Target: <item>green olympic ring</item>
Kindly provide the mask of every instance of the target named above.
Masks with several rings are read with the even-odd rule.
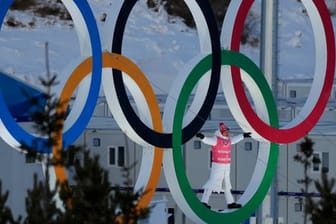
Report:
[[[181,149],[183,115],[190,95],[197,82],[211,67],[211,55],[209,55],[200,61],[192,71],[185,83],[180,93],[176,106],[173,125],[173,141],[172,160],[175,174],[172,181],[166,181],[172,185],[177,184],[178,187],[174,187],[171,189],[178,192],[172,192],[173,197],[184,198],[181,208],[186,208],[189,213],[193,213],[193,219],[198,222],[213,223],[239,223],[247,219],[261,203],[267,193],[272,182],[273,177],[276,170],[279,150],[278,144],[270,143],[260,143],[267,144],[266,153],[265,160],[258,159],[255,170],[249,185],[242,197],[246,194],[250,194],[243,203],[243,207],[237,210],[218,212],[207,209],[200,201],[192,190],[185,173]],[[222,65],[233,65],[241,68],[250,76],[257,85],[260,90],[265,102],[269,118],[270,125],[274,127],[278,127],[278,117],[276,107],[272,93],[260,69],[247,57],[237,52],[222,50]],[[257,171],[260,167],[264,172]],[[165,159],[166,163],[169,160]]]

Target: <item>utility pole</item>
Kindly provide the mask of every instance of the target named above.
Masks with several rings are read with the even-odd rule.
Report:
[[[262,0],[262,13],[261,42],[260,65],[261,69],[265,76],[268,83],[271,88],[276,102],[277,102],[278,86],[277,88],[278,72],[278,12],[279,0]],[[277,169],[276,171],[271,190],[271,215],[273,219],[273,224],[278,224],[278,184]],[[262,224],[264,220],[261,220],[263,216],[262,211],[262,206],[258,210],[257,223]]]
[[[266,77],[267,80],[270,86],[273,91],[274,97],[276,97],[277,92],[277,86],[278,64],[278,5],[278,0],[262,0],[262,17],[261,40],[261,46],[260,63],[261,69]]]

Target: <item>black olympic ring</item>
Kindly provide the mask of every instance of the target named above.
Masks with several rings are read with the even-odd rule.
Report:
[[[216,21],[210,5],[207,1],[201,0],[196,0],[197,3],[202,11],[208,26],[211,41],[212,55],[212,64],[211,77],[206,97],[203,104],[195,117],[182,131],[182,143],[184,143],[191,139],[195,135],[198,130],[200,130],[206,121],[208,116],[211,111],[215,101],[220,81],[221,67],[221,52],[219,32],[216,25]],[[160,133],[153,130],[143,123],[133,109],[130,103],[127,95],[122,77],[122,72],[113,68],[113,78],[118,99],[122,110],[126,118],[129,123],[139,136],[140,136],[147,142],[155,146],[165,148],[172,148],[172,133]],[[129,15],[137,0],[124,1],[116,22],[116,26],[113,37],[112,52],[115,53],[121,54],[122,48],[122,42],[126,24]]]

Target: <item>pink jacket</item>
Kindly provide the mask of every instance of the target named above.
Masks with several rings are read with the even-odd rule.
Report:
[[[243,134],[237,135],[231,138],[228,138],[221,135],[219,131],[216,131],[215,135],[211,137],[206,137],[201,141],[205,143],[212,146],[212,162],[218,163],[221,164],[230,164],[231,162],[231,145],[235,144],[239,142],[244,139]]]
[[[216,145],[213,145],[212,148],[212,162],[220,163],[225,164],[230,164],[231,162],[231,142],[230,138],[226,138],[226,139],[218,137],[217,136],[217,141]]]

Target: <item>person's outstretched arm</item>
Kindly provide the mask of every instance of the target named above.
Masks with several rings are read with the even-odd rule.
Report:
[[[196,136],[198,138],[204,143],[208,145],[212,145],[210,146],[216,145],[217,140],[216,137],[217,136],[207,137],[202,133],[197,133]]]
[[[251,137],[251,133],[249,132],[248,132],[238,135],[232,137],[231,140],[231,144],[235,144],[241,141],[245,138],[249,138]]]

